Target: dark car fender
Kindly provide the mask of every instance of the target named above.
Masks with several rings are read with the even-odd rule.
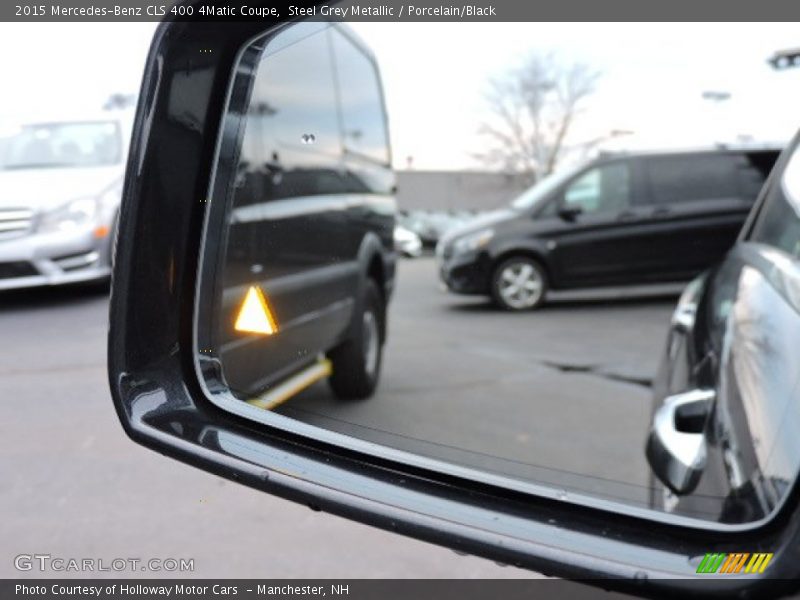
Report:
[[[527,238],[522,240],[518,237],[505,240],[500,240],[489,248],[490,268],[488,275],[489,277],[499,263],[508,258],[514,256],[527,256],[532,258],[539,262],[543,267],[550,285],[554,286],[554,279],[553,275],[554,271],[549,251],[547,249],[545,240],[536,238]]]
[[[369,231],[363,238],[357,255],[358,271],[358,290],[353,317],[347,332],[348,337],[352,335],[357,316],[361,314],[362,310],[363,292],[368,280],[374,280],[383,296],[385,305],[388,305],[394,286],[396,266],[396,256],[393,250],[387,249],[377,234]],[[382,339],[386,339],[386,320],[384,320],[384,326],[381,331]]]

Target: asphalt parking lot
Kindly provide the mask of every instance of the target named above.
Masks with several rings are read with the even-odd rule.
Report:
[[[0,510],[5,517],[0,535],[0,577],[41,576],[40,572],[16,572],[12,558],[21,553],[45,553],[66,558],[193,558],[197,577],[473,577],[477,578],[526,577],[533,574],[383,532],[280,500],[166,459],[127,440],[118,422],[109,398],[105,364],[107,301],[102,292],[64,288],[0,294],[0,330],[4,347],[0,355],[0,425],[5,446],[0,458]],[[496,312],[484,300],[446,296],[437,289],[431,259],[402,262],[397,294],[391,310],[391,335],[380,394],[364,403],[334,403],[322,384],[287,402],[279,410],[350,432],[371,431],[382,440],[470,465],[481,465],[512,477],[554,477],[565,471],[620,479],[638,491],[645,479],[640,449],[650,408],[646,383],[656,364],[674,297],[607,303],[572,299],[526,315]],[[170,573],[125,573],[130,576],[162,576]],[[420,448],[415,440],[436,441]]]
[[[344,402],[334,399],[323,382],[281,405],[277,412],[350,435],[516,479],[548,484],[568,492],[587,492],[647,506],[649,471],[642,451],[651,415],[650,383],[657,367],[675,297],[661,289],[656,296],[608,300],[599,294],[559,294],[555,302],[535,312],[512,313],[496,310],[486,299],[450,295],[438,289],[433,258],[401,262],[396,295],[390,309],[389,337],[379,393],[366,401]]]

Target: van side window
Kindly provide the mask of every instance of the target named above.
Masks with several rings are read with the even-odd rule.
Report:
[[[582,174],[567,187],[564,193],[564,206],[579,208],[585,213],[617,212],[624,209],[630,205],[630,170],[628,165],[622,162],[595,167]]]
[[[800,148],[796,148],[785,169],[780,180],[771,182],[764,205],[756,220],[749,240],[766,244],[783,251],[796,259],[800,259]]]
[[[341,108],[341,117],[345,150],[373,160],[382,165],[389,164],[388,136],[386,130],[386,119],[383,108],[380,84],[376,67],[368,56],[341,32],[332,29],[331,34]]]
[[[333,68],[326,31],[322,30],[282,47],[259,64],[246,113],[244,131],[237,170],[237,188],[234,199],[236,207],[301,196],[342,193],[344,189],[341,179],[341,146]],[[274,41],[280,44],[280,37],[289,33],[280,33]]]
[[[651,199],[656,204],[667,204],[728,198],[736,198],[740,196],[737,156],[725,154],[696,154],[655,157],[646,159]]]

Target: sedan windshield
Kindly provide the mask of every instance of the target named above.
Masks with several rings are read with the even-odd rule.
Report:
[[[70,167],[88,167],[112,165],[118,163],[121,158],[121,138],[118,124],[112,121],[99,121],[97,122],[78,122],[44,123],[24,125],[9,135],[0,135],[0,170]]]

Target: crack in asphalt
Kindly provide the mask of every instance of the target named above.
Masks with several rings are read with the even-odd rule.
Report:
[[[466,351],[479,355],[502,356],[517,363],[522,367],[530,367],[530,361],[539,366],[550,369],[554,369],[565,374],[574,373],[596,376],[609,381],[633,385],[650,389],[653,383],[653,377],[641,376],[616,372],[609,367],[601,364],[591,363],[578,363],[562,362],[536,356],[530,357],[519,356],[501,349],[489,347],[475,349],[471,348]]]
[[[607,380],[632,384],[650,389],[653,383],[653,379],[646,377],[638,377],[634,375],[627,375],[604,370],[602,365],[595,365],[559,363],[551,361],[537,361],[543,366],[555,369],[564,373],[581,373],[596,376]]]

